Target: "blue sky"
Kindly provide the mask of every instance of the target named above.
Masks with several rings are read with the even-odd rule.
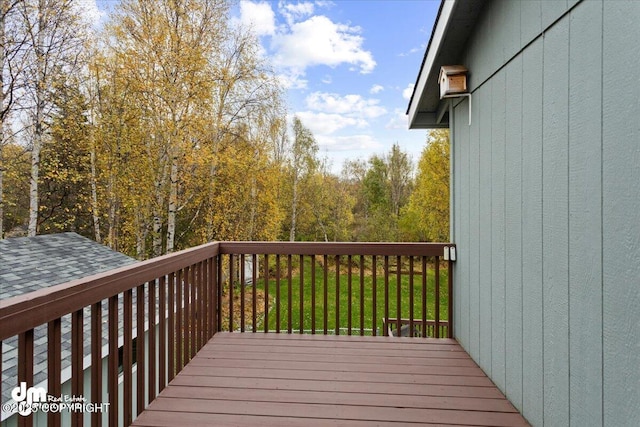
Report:
[[[396,141],[417,162],[426,138],[426,131],[407,130],[406,110],[412,86],[416,79],[440,2],[436,0],[359,0],[305,1],[301,2],[242,0],[234,11],[235,18],[251,28],[259,37],[264,50],[286,86],[290,115],[297,114],[306,126],[312,130],[320,146],[320,154],[328,159],[334,172],[339,172],[345,159],[367,159],[374,154],[385,154]]]

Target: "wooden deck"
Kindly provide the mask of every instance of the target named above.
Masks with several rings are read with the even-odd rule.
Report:
[[[528,426],[526,421],[454,340],[406,338],[238,333],[217,333],[183,370],[134,422],[134,426],[324,426],[419,425]]]

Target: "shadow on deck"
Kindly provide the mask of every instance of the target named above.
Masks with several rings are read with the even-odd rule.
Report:
[[[524,419],[455,340],[348,336],[234,333],[217,333],[134,422],[134,426],[208,426],[215,425],[252,426],[319,426],[334,425],[355,426],[416,424],[423,425],[528,426]]]

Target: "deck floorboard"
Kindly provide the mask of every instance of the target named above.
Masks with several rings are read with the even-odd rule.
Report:
[[[207,344],[134,422],[134,426],[169,426],[178,425],[201,426],[370,426],[424,425],[429,426],[528,426],[527,422],[454,340],[447,340],[376,337],[234,333],[218,333]]]

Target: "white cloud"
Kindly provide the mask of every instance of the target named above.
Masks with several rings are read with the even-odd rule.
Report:
[[[408,119],[406,114],[404,110],[400,109],[395,109],[392,117],[385,126],[386,129],[401,129],[408,130]]]
[[[363,128],[369,126],[365,119],[354,117],[350,117],[342,114],[319,112],[303,111],[296,113],[306,127],[308,127],[314,134],[317,138],[327,136],[347,127],[352,127]]]
[[[387,113],[386,109],[379,105],[380,100],[371,98],[366,99],[359,95],[353,94],[342,96],[333,93],[313,92],[305,100],[307,107],[313,110],[328,113],[338,114],[365,119],[375,118],[383,115]]]
[[[251,28],[257,36],[274,35],[276,30],[275,19],[275,14],[269,3],[263,2],[256,3],[244,0],[240,2],[240,21],[244,27]]]
[[[384,87],[382,85],[376,84],[372,86],[369,92],[372,94],[376,94],[383,91],[384,89]]]
[[[276,34],[272,40],[272,47],[275,51],[274,60],[277,65],[295,70],[302,74],[307,67],[318,65],[326,65],[332,67],[345,63],[353,65],[363,74],[372,72],[376,65],[371,52],[364,50],[362,46],[364,39],[359,34],[361,28],[335,23],[325,16],[317,15],[303,21],[292,24],[288,32]]]
[[[321,79],[322,83],[327,84],[331,84],[333,82],[332,77],[331,75],[326,75]]]
[[[420,52],[424,52],[426,48],[426,44],[423,44],[418,47],[411,48],[410,50],[406,52],[402,52],[398,54],[398,56],[403,57],[409,56],[416,53]]]
[[[281,0],[278,5],[279,12],[284,16],[288,24],[291,25],[295,22],[312,15],[315,9],[315,5],[311,2],[293,3],[287,3]]]
[[[415,84],[413,83],[411,83],[403,90],[402,95],[404,99],[409,100],[411,97]]]
[[[356,134],[358,135],[340,136],[334,136],[320,135],[316,137],[316,139],[321,150],[325,150],[331,152],[354,151],[373,151],[383,149],[383,145],[372,136],[364,134]]]

